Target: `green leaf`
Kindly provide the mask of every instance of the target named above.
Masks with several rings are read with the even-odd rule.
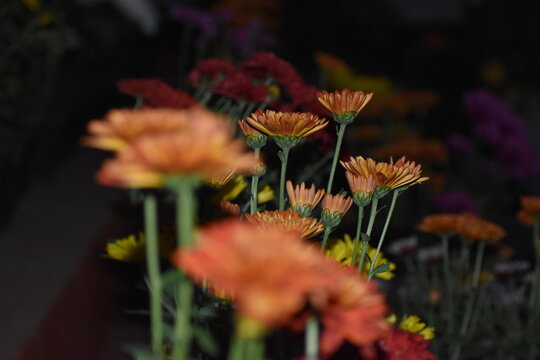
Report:
[[[207,330],[200,327],[193,327],[193,336],[201,348],[207,353],[212,356],[216,356],[219,351],[217,343]]]
[[[385,263],[378,266],[372,271],[371,275],[380,274],[378,273],[383,273],[389,270],[390,266],[390,263]]]
[[[147,346],[142,344],[131,344],[123,346],[123,350],[131,355],[137,360],[156,360],[153,355],[153,354],[150,350],[149,351]]]

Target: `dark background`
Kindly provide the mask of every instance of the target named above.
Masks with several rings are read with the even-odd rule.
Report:
[[[179,68],[180,45],[185,26],[167,15],[169,7],[181,2],[170,1],[153,1],[159,25],[145,29],[124,13],[119,3],[130,5],[128,1],[42,1],[40,9],[32,12],[19,1],[12,0],[0,4],[0,167],[1,171],[0,234],[0,319],[0,358],[14,358],[23,346],[41,351],[39,357],[21,353],[29,359],[47,358],[45,354],[61,344],[51,343],[47,347],[31,336],[67,324],[101,334],[101,345],[86,352],[95,359],[119,355],[108,344],[130,338],[130,331],[137,333],[137,326],[108,320],[118,309],[109,308],[104,298],[117,294],[117,289],[102,278],[99,255],[105,237],[121,233],[122,221],[113,207],[120,190],[102,188],[93,183],[92,177],[105,155],[95,150],[80,148],[79,141],[89,120],[100,117],[109,109],[133,105],[132,99],[117,92],[116,81],[125,78],[161,77],[172,85],[190,90],[187,84],[178,82],[195,63],[189,59]],[[429,115],[424,134],[444,139],[452,131],[467,131],[470,122],[463,107],[463,92],[469,89],[485,88],[480,71],[489,60],[503,63],[506,75],[504,81],[489,90],[508,101],[525,119],[533,147],[540,153],[539,125],[540,2],[533,0],[446,1],[416,0],[335,0],[331,1],[275,1],[280,11],[270,14],[275,23],[271,30],[277,39],[272,51],[295,66],[308,83],[316,84],[317,68],[313,55],[317,50],[337,55],[363,74],[387,76],[402,87],[432,89],[440,94],[441,102]],[[75,303],[89,310],[76,309],[77,319],[53,320],[63,314],[60,293],[77,300],[66,301],[66,308]],[[73,341],[64,341],[66,349],[61,353],[74,358],[68,349],[84,349],[83,335],[73,334]],[[45,26],[36,26],[35,21],[49,10],[55,19]],[[538,179],[530,179],[522,189],[538,194]],[[210,9],[215,1],[180,3]],[[98,307],[100,316],[83,315]],[[524,232],[514,238],[514,242],[523,241]],[[510,211],[517,210],[518,204],[508,204]]]

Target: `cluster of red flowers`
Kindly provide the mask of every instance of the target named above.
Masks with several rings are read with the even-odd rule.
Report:
[[[136,95],[142,97],[142,106],[152,108],[174,108],[181,109],[193,106],[198,102],[186,93],[171,87],[160,79],[153,78],[151,79],[126,79],[119,81],[117,85],[120,92],[127,95]]]

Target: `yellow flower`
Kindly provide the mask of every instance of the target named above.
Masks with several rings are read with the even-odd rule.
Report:
[[[270,201],[274,199],[275,198],[275,194],[272,188],[268,185],[264,185],[261,190],[260,189],[257,196],[257,200],[258,204],[262,204]]]
[[[145,257],[145,239],[144,234],[141,233],[137,235],[129,235],[128,237],[120,239],[106,245],[106,253],[105,257],[125,262],[133,262],[142,261]]]
[[[345,265],[351,265],[354,248],[354,240],[346,233],[342,239],[334,239],[332,240],[326,253],[328,257],[332,258]],[[388,261],[384,256],[382,252],[380,252],[376,262],[374,268],[386,263],[390,264],[388,270],[384,272],[375,274],[374,276],[387,280],[392,279],[395,275],[393,272],[397,266],[393,263]],[[366,274],[368,273],[370,265],[370,260],[375,256],[376,249],[367,244],[366,254],[370,257],[365,260],[362,271]],[[360,243],[358,248],[357,259],[355,262],[359,261],[359,255],[362,250],[362,244]]]
[[[218,193],[216,196],[217,199],[222,200],[226,200],[228,201],[233,200],[238,197],[241,192],[247,187],[247,182],[243,176],[240,175],[235,177],[226,183]]]
[[[39,10],[40,6],[40,1],[38,0],[21,0],[21,1],[26,8],[33,12],[35,12]]]
[[[399,327],[402,330],[422,335],[426,340],[430,340],[434,338],[435,334],[435,329],[432,327],[428,327],[419,317],[415,315],[405,316],[400,320]]]

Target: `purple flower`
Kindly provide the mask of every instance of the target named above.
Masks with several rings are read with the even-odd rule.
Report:
[[[449,147],[458,154],[467,155],[471,153],[473,149],[473,145],[471,139],[463,135],[459,134],[455,134],[451,136],[450,137],[447,142]]]
[[[467,192],[463,191],[451,191],[435,196],[433,201],[436,209],[441,212],[452,213],[471,212],[475,212],[475,205],[473,200],[471,196]]]
[[[202,38],[208,39],[215,37],[217,33],[216,26],[216,22],[214,18],[212,13],[197,8],[186,6],[179,6],[173,7],[170,11],[170,15],[173,19],[181,21],[190,24],[199,29]]]

